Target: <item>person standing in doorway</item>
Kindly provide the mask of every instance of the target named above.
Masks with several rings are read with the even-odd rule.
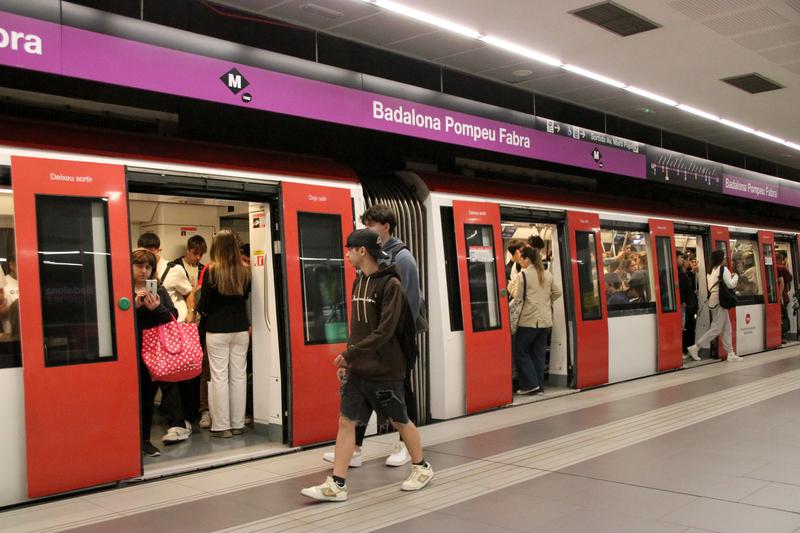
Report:
[[[400,485],[403,491],[415,491],[424,488],[433,478],[434,472],[430,464],[424,460],[420,433],[407,414],[404,398],[404,378],[407,374],[407,355],[402,347],[410,341],[405,335],[415,336],[415,330],[395,265],[386,266],[379,263],[386,255],[381,249],[378,234],[370,229],[359,229],[350,234],[347,239],[347,259],[360,273],[353,286],[350,332],[346,350],[336,357],[333,363],[341,380],[339,428],[337,433],[333,473],[323,484],[302,489],[301,494],[315,500],[340,502],[347,500],[348,490],[346,480],[349,464],[354,454],[356,426],[366,426],[373,411],[386,418],[400,433],[413,463],[410,476]]]
[[[721,335],[723,347],[727,353],[727,361],[737,361],[742,359],[733,352],[731,326],[728,310],[720,306],[719,291],[719,284],[724,283],[729,289],[735,289],[740,277],[736,274],[731,275],[730,271],[725,266],[725,252],[721,250],[712,251],[710,270],[707,275],[707,282],[709,289],[708,307],[711,312],[711,323],[709,328],[703,335],[699,337],[693,345],[688,347],[687,350],[693,359],[698,359],[699,348],[709,348],[711,341]]]
[[[205,239],[198,234],[188,239],[185,254],[168,263],[167,269],[159,278],[170,296],[179,313],[178,321],[182,322],[186,321],[189,311],[194,307],[189,297],[197,287],[199,274],[203,269],[202,259],[208,249]]]
[[[367,209],[361,216],[361,222],[379,235],[379,241],[385,255],[381,257],[380,262],[385,265],[394,265],[399,277],[405,298],[415,324],[419,320],[421,309],[421,296],[418,267],[415,258],[403,241],[393,235],[397,226],[397,217],[393,210],[385,205],[377,204]],[[414,360],[407,366],[404,381],[405,402],[409,417],[413,423],[417,424],[417,415],[416,400],[412,386],[411,375]],[[399,467],[411,461],[411,457],[403,442],[401,438],[385,462],[386,466]],[[366,425],[356,427],[356,446],[349,466],[357,467],[361,465],[361,449],[366,431]],[[334,462],[334,452],[328,452],[322,457],[329,462]]]
[[[517,359],[516,364],[519,375],[519,387],[518,394],[541,394],[544,390],[544,373],[546,358],[546,345],[553,319],[552,305],[561,295],[561,290],[555,283],[552,274],[543,268],[541,252],[534,248],[526,248],[521,251],[523,271],[521,275],[525,277],[525,283],[515,283],[513,298],[524,299],[516,336],[517,348],[515,352]]]
[[[204,277],[201,296],[197,309],[203,318],[210,370],[209,402],[211,421],[211,435],[217,437],[227,438],[245,433],[246,380],[246,359],[249,342],[249,314],[250,272],[242,263],[237,236],[229,230],[222,230],[214,236],[211,249],[211,264]]]
[[[789,319],[788,306],[790,302],[789,293],[793,279],[793,277],[787,266],[787,254],[785,250],[777,250],[776,254],[778,279],[778,291],[781,303],[781,320],[782,344],[788,343],[788,336],[790,329],[790,323]]]

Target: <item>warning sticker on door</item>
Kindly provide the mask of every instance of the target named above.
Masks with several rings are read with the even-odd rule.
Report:
[[[469,258],[469,262],[474,263],[490,263],[494,262],[494,256],[491,246],[471,246],[468,248]]]
[[[258,213],[252,213],[252,228],[256,229],[261,228],[265,226],[265,212],[260,212]]]

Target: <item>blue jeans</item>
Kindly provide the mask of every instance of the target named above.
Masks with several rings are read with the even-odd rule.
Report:
[[[547,337],[550,328],[532,328],[519,326],[516,335],[516,365],[520,389],[527,390],[543,386]]]

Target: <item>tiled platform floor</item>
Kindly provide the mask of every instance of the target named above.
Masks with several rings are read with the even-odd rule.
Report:
[[[329,470],[319,457],[326,447],[40,504],[0,512],[0,531],[50,531],[70,529],[82,531],[372,531],[553,531],[600,532],[693,531],[800,532],[800,347],[751,356],[740,362],[713,364],[424,427],[426,457],[438,472],[432,484],[419,493],[401,494],[398,485],[409,470],[384,467],[383,460],[396,439],[390,435],[369,439],[365,448],[366,463],[349,474],[350,500],[344,504],[314,503],[298,495],[300,487],[321,481]]]

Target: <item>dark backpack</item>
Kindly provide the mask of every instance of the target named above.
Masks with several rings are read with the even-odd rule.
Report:
[[[427,317],[426,303],[420,289],[420,294],[419,311],[418,316],[414,325],[417,334],[421,334],[427,332],[429,328],[429,323]],[[403,245],[394,247],[389,253],[390,257],[390,264],[395,264],[395,258],[398,253],[403,250],[411,251],[407,245],[403,244]]]
[[[719,288],[719,301],[721,306],[725,309],[731,309],[736,307],[737,303],[737,298],[734,289],[730,289],[724,281],[723,275],[725,267],[724,264],[720,269],[718,284]]]
[[[406,360],[406,370],[407,376],[411,372],[415,365],[419,355],[416,340],[417,333],[412,313],[403,293],[402,295],[403,301],[401,315],[395,331],[395,335]],[[385,284],[391,277],[386,275],[380,284],[375,290],[375,302],[377,307],[382,310],[382,298]]]

